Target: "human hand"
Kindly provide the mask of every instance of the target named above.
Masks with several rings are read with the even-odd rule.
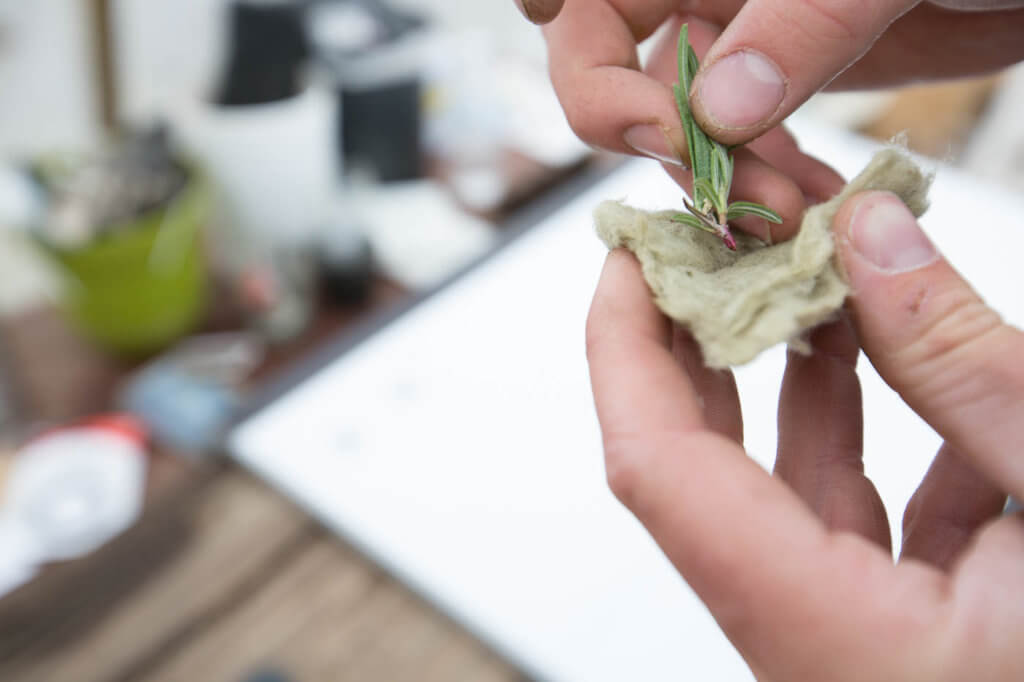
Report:
[[[625,21],[606,0],[596,0],[590,4],[569,2],[559,19],[547,29],[552,79],[570,123],[582,139],[596,146],[620,152],[645,155],[664,162],[669,173],[681,185],[690,191],[692,179],[682,165],[688,161],[687,145],[671,87],[677,81],[676,48],[682,18],[674,18],[646,68],[641,72],[636,52],[637,37],[626,25]],[[759,219],[740,219],[738,226],[769,241],[793,235],[807,205],[830,197],[843,185],[840,177],[825,165],[801,152],[791,136],[779,127],[747,147],[734,151],[736,162],[732,198],[768,205],[782,216],[783,224],[770,230],[768,224]],[[689,35],[696,52],[702,55],[718,33],[717,26],[691,17]],[[648,19],[637,35],[642,39],[671,17],[668,10]],[[642,0],[629,0],[637,12],[644,6]]]
[[[920,80],[978,75],[1024,60],[1024,9],[997,11],[993,8],[1023,7],[1024,0],[872,0],[860,2],[837,0],[531,0],[515,0],[527,16],[541,24],[554,20],[546,29],[552,79],[570,121],[584,140],[619,152],[630,146],[630,132],[636,124],[654,123],[666,130],[676,150],[681,148],[668,94],[657,87],[666,74],[675,78],[670,58],[666,67],[664,50],[657,51],[646,70],[650,77],[641,75],[635,47],[673,17],[682,16],[692,23],[703,19],[707,51],[691,92],[691,106],[699,123],[714,139],[727,144],[745,143],[771,130],[821,88],[844,89],[892,86]],[[939,5],[987,11],[970,12],[952,11]],[[649,142],[654,136],[647,133],[640,141]],[[725,30],[714,40],[718,26]],[[703,47],[694,42],[699,55]]]
[[[621,501],[639,518],[761,680],[1024,680],[1024,513],[1000,516],[1007,492],[1024,500],[1024,363],[1024,334],[1002,323],[929,243],[906,208],[891,194],[873,192],[853,196],[833,221],[839,255],[852,286],[851,317],[815,331],[812,356],[789,355],[780,397],[778,452],[773,476],[747,457],[742,448],[742,422],[733,375],[705,369],[693,341],[659,314],[633,257],[621,249],[610,253],[595,296],[587,326],[588,354],[610,485]],[[860,390],[855,370],[859,341],[881,376],[946,440],[905,512],[901,558],[893,564],[885,511],[872,483],[863,475]]]

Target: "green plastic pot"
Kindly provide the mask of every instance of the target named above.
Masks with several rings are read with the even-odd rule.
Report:
[[[121,224],[110,226],[86,246],[69,249],[43,245],[64,272],[67,283],[63,304],[68,316],[82,332],[104,348],[121,355],[138,356],[156,352],[194,329],[201,319],[205,308],[208,279],[201,232],[209,216],[211,202],[208,184],[201,175],[193,173],[183,189],[163,207]]]

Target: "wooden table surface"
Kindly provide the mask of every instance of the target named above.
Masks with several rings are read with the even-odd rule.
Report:
[[[279,670],[288,680],[515,680],[521,677],[471,636],[385,574],[273,490],[226,459],[195,463],[159,450],[151,456],[144,516],[127,532],[85,558],[47,567],[38,578],[0,600],[0,679],[4,682],[72,682],[150,680],[235,681],[263,670]],[[60,351],[61,363],[32,363],[32,398],[52,420],[71,415],[82,408],[61,389],[60,375],[94,399],[107,400],[123,367],[103,362],[69,335],[53,312],[30,315],[4,337],[19,354]],[[378,285],[367,305],[355,309],[322,313],[302,339],[271,355],[264,376],[307,356],[330,336],[404,300],[401,290],[386,284]],[[69,379],[62,365],[90,365],[91,370]]]
[[[517,680],[517,673],[457,626],[417,598],[268,487],[231,464],[205,466],[189,473],[188,484],[147,512],[141,523],[87,560],[63,565],[0,602],[0,679],[21,682],[240,680],[259,670],[275,669],[296,680]]]

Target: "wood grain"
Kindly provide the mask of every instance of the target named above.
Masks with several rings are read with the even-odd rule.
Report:
[[[170,646],[189,638],[205,619],[216,618],[220,611],[247,597],[247,592],[266,579],[281,562],[290,560],[291,549],[319,530],[297,509],[246,475],[237,473],[223,475],[192,502],[188,538],[156,537],[157,543],[134,542],[135,556],[120,556],[120,564],[109,567],[106,580],[80,583],[78,591],[65,590],[62,602],[42,609],[36,597],[5,599],[0,610],[0,633],[3,637],[0,652],[0,679],[48,682],[120,679],[131,679]],[[169,557],[160,547],[178,545],[179,551]],[[157,524],[156,530],[173,535],[173,527]]]
[[[516,672],[455,626],[334,538],[324,535],[306,547],[293,563],[202,637],[196,639],[144,678],[151,682],[170,682],[195,679],[235,680],[259,670],[279,670],[291,679],[305,681],[327,680],[506,681],[522,679]]]
[[[205,680],[240,680],[260,669],[280,670],[296,681],[349,680],[506,682],[522,679],[516,671],[459,628],[259,482],[230,465],[214,473],[209,481],[174,501],[178,513],[155,513],[103,551],[102,568],[73,561],[64,568],[71,573],[35,582],[0,603],[0,679],[27,682],[101,682]]]

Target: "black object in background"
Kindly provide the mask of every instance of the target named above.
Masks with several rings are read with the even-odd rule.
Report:
[[[343,107],[341,139],[346,160],[356,166],[363,165],[372,168],[377,179],[383,182],[409,180],[421,177],[423,173],[421,148],[420,113],[421,87],[418,79],[406,78],[396,82],[362,90],[343,91],[341,95]]]
[[[229,34],[229,54],[223,79],[215,101],[222,106],[233,106],[266,103],[290,98],[299,94],[303,87],[302,68],[309,55],[304,22],[305,3],[292,0],[235,0],[230,9]]]
[[[378,0],[321,0],[312,6],[309,20],[312,48],[322,65],[334,80],[341,106],[340,135],[341,152],[346,166],[357,171],[367,171],[376,179],[383,182],[416,179],[423,175],[421,147],[421,72],[422,56],[418,41],[426,22],[419,17],[395,10]]]
[[[87,155],[70,156],[62,160],[42,160],[31,167],[31,176],[47,200],[46,216],[33,227],[36,236],[48,244],[67,248],[83,245],[102,235],[124,227],[138,217],[165,206],[184,189],[188,179],[188,171],[178,160],[172,150],[166,126],[160,122],[146,128],[127,128],[103,148]]]
[[[331,302],[340,305],[353,305],[362,303],[369,298],[374,277],[373,254],[368,240],[359,232],[350,229],[346,231],[336,231],[333,236],[322,241],[318,254],[318,263],[324,288]]]

